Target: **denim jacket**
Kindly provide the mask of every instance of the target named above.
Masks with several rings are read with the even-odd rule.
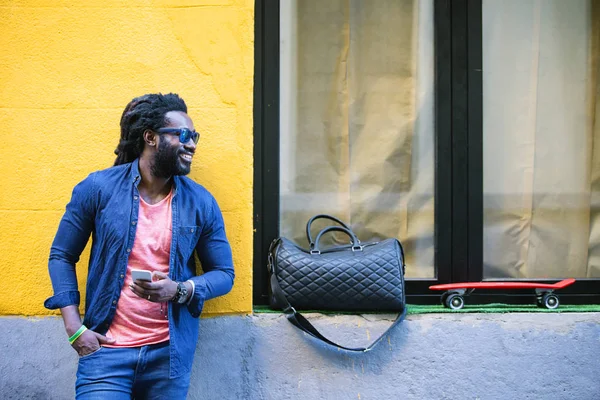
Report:
[[[92,233],[92,245],[87,276],[84,324],[90,329],[102,334],[106,333],[113,319],[124,282],[129,254],[133,247],[137,224],[140,196],[137,187],[141,179],[137,161],[92,173],[75,187],[52,245],[49,258],[49,271],[54,293],[43,305],[50,310],[80,303],[75,266]],[[214,198],[207,190],[187,177],[175,176],[172,204],[172,239],[169,266],[169,277],[176,281],[193,280],[195,287],[193,296],[187,304],[169,304],[170,362],[170,377],[174,378],[191,370],[199,329],[198,319],[206,300],[228,293],[233,285],[234,273],[231,249],[226,237],[222,215]],[[198,257],[204,274],[197,276],[194,249]]]

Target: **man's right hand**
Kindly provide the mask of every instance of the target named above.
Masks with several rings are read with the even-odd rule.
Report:
[[[80,356],[84,356],[98,350],[102,344],[111,344],[115,342],[115,340],[95,332],[91,330],[87,329],[76,339],[72,346]],[[70,305],[65,307],[61,308],[61,313],[64,321],[67,337],[71,337],[83,326],[80,318],[78,306],[76,305]]]
[[[88,329],[82,333],[72,345],[72,346],[77,352],[80,357],[90,354],[96,351],[100,348],[102,344],[111,344],[115,342],[114,338],[110,338]]]

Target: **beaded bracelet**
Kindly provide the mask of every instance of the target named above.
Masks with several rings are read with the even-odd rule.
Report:
[[[88,329],[85,325],[82,325],[68,340],[71,345]]]

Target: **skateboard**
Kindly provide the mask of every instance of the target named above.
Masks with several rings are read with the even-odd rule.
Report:
[[[464,296],[468,296],[476,289],[535,289],[536,297],[536,303],[538,307],[544,307],[548,309],[557,309],[560,303],[558,297],[553,290],[562,289],[574,283],[575,279],[569,278],[553,284],[549,284],[530,282],[470,282],[443,284],[430,286],[429,289],[434,290],[442,290],[447,291],[441,295],[441,303],[446,307],[455,310],[463,309],[464,303]]]

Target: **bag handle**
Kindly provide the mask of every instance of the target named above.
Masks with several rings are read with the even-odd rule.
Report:
[[[407,311],[406,306],[388,329],[384,332],[367,347],[358,347],[354,348],[350,347],[346,347],[336,343],[322,335],[305,317],[294,309],[288,301],[279,285],[275,274],[271,274],[271,284],[273,295],[276,296],[278,304],[282,305],[283,311],[290,322],[298,328],[313,337],[335,347],[353,352],[368,352],[386,336],[388,332],[398,324],[405,318]]]
[[[310,250],[310,254],[320,254],[319,243],[322,236],[327,233],[333,231],[337,231],[345,233],[351,238],[352,242],[352,251],[358,251],[362,250],[362,246],[360,245],[360,241],[352,231],[346,228],[339,226],[329,226],[320,231],[316,238],[315,243],[311,246]]]
[[[320,215],[316,215],[309,219],[307,223],[306,230],[306,234],[310,250],[314,246],[314,242],[310,232],[312,223],[316,220],[319,219],[328,219],[333,221],[337,223],[343,227],[351,231],[351,228],[346,224],[339,219],[330,215],[324,214],[318,214]]]

